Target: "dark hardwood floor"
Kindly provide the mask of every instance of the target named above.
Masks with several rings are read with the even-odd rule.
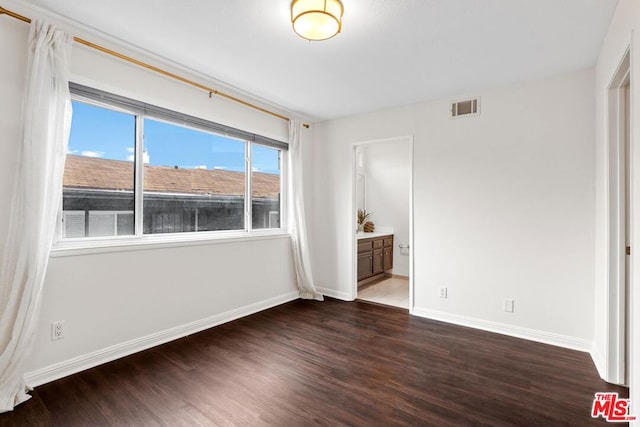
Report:
[[[627,397],[628,389],[610,385],[600,380],[588,354],[409,316],[406,311],[362,302],[345,302],[329,299],[325,302],[295,301],[101,366],[39,387],[33,393],[33,398],[10,413],[0,415],[0,426],[152,426],[273,425],[277,426],[340,425],[506,426],[605,425],[605,421],[591,419],[590,412],[594,392],[615,391]]]

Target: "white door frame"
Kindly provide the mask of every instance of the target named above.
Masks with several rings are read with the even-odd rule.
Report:
[[[632,207],[633,191],[629,191],[629,200],[626,200],[626,173],[627,165],[625,159],[632,159],[632,148],[628,154],[625,147],[627,135],[627,126],[631,127],[631,123],[627,123],[627,111],[625,95],[625,89],[630,77],[630,53],[628,49],[611,80],[607,94],[608,134],[608,191],[609,197],[608,220],[608,281],[607,304],[607,352],[606,357],[607,381],[618,384],[626,384],[628,373],[626,368],[627,358],[627,328],[626,309],[628,296],[625,286],[625,282],[632,283],[633,273],[631,258],[627,259],[626,250],[626,227],[625,223],[627,203]],[[628,278],[626,276],[626,263],[631,263]],[[633,163],[631,163],[630,177],[633,177]],[[631,178],[629,184],[633,190]],[[629,218],[633,218],[632,211]]]
[[[414,305],[414,230],[414,210],[413,206],[414,196],[414,139],[413,135],[403,136],[358,142],[352,144],[351,153],[351,177],[352,203],[350,212],[352,237],[351,241],[352,269],[350,299],[354,301],[357,297],[357,225],[355,220],[357,212],[356,194],[357,154],[356,152],[358,147],[383,143],[409,143],[410,160],[409,217],[409,312],[412,313]]]

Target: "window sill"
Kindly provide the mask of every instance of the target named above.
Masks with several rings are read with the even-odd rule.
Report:
[[[54,244],[50,252],[50,258],[87,255],[105,253],[163,249],[171,248],[243,242],[263,240],[290,238],[290,235],[283,230],[270,230],[266,231],[255,231],[248,233],[244,231],[208,233],[183,235],[179,234],[147,235],[140,237],[95,239],[89,240],[63,241]]]

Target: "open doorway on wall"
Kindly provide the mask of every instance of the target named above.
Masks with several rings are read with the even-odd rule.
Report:
[[[632,201],[630,179],[632,175],[632,167],[630,151],[631,131],[630,113],[631,109],[630,55],[628,50],[612,80],[608,93],[609,135],[609,278],[608,331],[608,351],[607,360],[608,380],[614,383],[626,385],[629,379],[630,347],[630,290],[632,282],[631,255],[633,249],[631,240],[632,220]]]
[[[353,282],[353,296],[358,299],[410,310],[413,304],[412,217],[412,168],[413,144],[412,137],[400,137],[390,139],[371,141],[354,144],[353,151],[353,196],[354,244],[353,257],[355,276]]]

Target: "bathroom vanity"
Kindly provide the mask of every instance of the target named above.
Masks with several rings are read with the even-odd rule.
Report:
[[[371,233],[357,233],[357,250],[358,254],[357,261],[357,273],[358,287],[367,284],[383,277],[385,272],[393,268],[393,234],[375,232]]]

